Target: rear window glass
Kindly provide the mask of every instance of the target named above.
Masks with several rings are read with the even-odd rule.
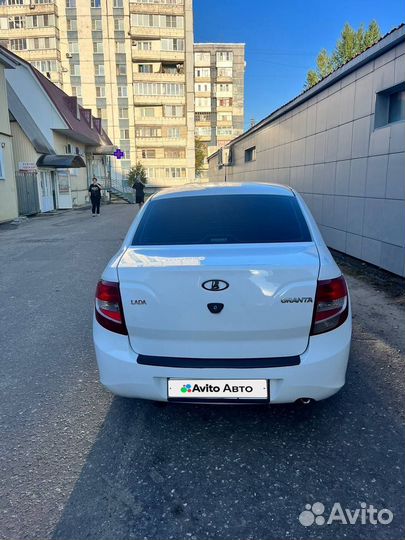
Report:
[[[133,245],[178,245],[211,244],[264,243],[309,242],[311,238],[307,225],[295,197],[275,195],[204,195],[157,199],[149,203],[134,236]]]

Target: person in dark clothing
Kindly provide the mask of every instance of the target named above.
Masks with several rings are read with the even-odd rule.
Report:
[[[136,204],[138,204],[140,209],[144,203],[144,196],[145,198],[144,189],[144,185],[140,180],[136,180],[133,186],[133,188],[135,191]]]
[[[95,216],[97,211],[97,215],[101,214],[100,213],[101,193],[102,187],[98,182],[97,178],[93,176],[92,184],[90,185],[88,190],[90,194],[90,197],[92,205],[92,214],[94,218]]]

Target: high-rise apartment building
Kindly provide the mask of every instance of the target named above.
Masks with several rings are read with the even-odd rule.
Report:
[[[82,105],[96,111],[111,139],[126,155],[120,163],[124,172],[140,160],[146,168],[150,183],[159,187],[185,183],[194,179],[194,84],[193,61],[193,19],[192,0],[0,0],[0,42],[33,64],[66,92],[76,97]]]
[[[244,131],[244,84],[245,62],[245,44],[216,43],[200,43],[194,45],[195,95],[195,135],[205,144],[207,156],[226,144]],[[202,176],[206,176],[208,167],[206,162]]]

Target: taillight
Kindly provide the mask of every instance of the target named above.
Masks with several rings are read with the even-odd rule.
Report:
[[[120,292],[118,283],[109,282],[100,280],[97,285],[95,304],[95,310],[96,320],[105,328],[113,332],[125,335],[128,334],[125,322],[122,305]]]
[[[320,334],[334,329],[344,323],[348,316],[348,293],[345,278],[341,276],[335,279],[318,281],[317,288],[316,297],[311,335]]]

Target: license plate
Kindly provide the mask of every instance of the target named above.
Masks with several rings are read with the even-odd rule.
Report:
[[[269,395],[268,386],[268,382],[266,379],[260,380],[238,380],[186,379],[168,379],[168,398],[171,399],[189,400],[187,399],[202,400],[268,400]]]

